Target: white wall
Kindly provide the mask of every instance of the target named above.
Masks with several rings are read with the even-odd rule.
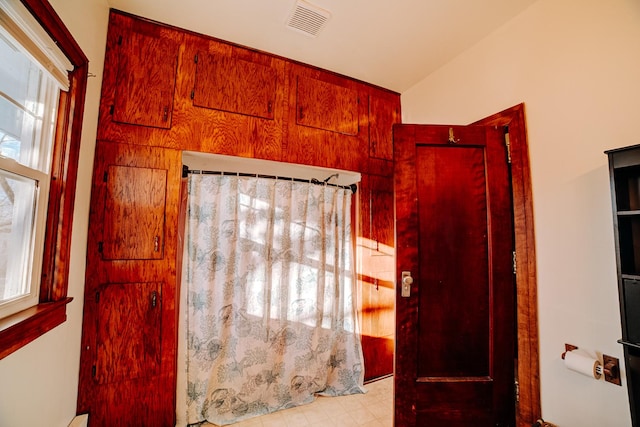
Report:
[[[621,337],[617,292],[610,194],[605,149],[640,144],[640,4],[637,0],[539,0],[523,13],[468,51],[402,94],[403,123],[467,124],[522,102],[525,103],[533,186],[539,301],[542,409],[544,418],[563,427],[610,426],[631,426],[625,381],[621,387],[588,378],[565,369],[561,357],[566,342],[622,359],[622,347],[615,341]]]
[[[71,249],[71,259],[68,294],[75,299],[67,307],[68,320],[60,326],[0,361],[0,427],[40,426],[55,427],[68,425],[75,415],[76,409],[79,363],[86,247],[91,180],[97,123],[99,97],[102,75],[108,18],[108,7],[105,0],[49,0],[89,59],[89,71],[97,76],[89,78],[86,99],[80,157]]]

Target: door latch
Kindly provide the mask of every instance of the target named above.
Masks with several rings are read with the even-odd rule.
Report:
[[[401,296],[404,297],[410,297],[411,293],[411,286],[413,282],[413,279],[410,271],[402,271],[401,276],[401,287],[402,285],[401,292]]]

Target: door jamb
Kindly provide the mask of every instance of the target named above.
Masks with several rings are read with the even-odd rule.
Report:
[[[531,426],[541,416],[539,365],[539,351],[536,262],[531,179],[525,118],[524,103],[512,107],[471,124],[480,125],[508,126],[511,154],[511,174],[513,196],[514,232],[517,257],[516,270],[517,332],[517,375],[519,386],[517,391],[516,416],[517,427]]]

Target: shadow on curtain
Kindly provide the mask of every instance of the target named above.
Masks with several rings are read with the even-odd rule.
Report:
[[[351,233],[351,190],[323,185],[252,177],[202,174],[189,176],[187,231],[183,285],[187,292],[187,347],[186,354],[187,402],[186,417],[189,424],[207,421],[221,425],[311,402],[317,394],[336,396],[364,392],[362,352],[356,324],[355,287]]]

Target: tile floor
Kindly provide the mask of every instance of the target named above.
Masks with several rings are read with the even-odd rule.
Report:
[[[361,394],[337,397],[318,397],[313,403],[285,410],[233,424],[229,427],[360,427],[393,427],[393,377],[380,380],[366,384],[367,394]],[[212,424],[205,424],[205,426],[215,426]]]

